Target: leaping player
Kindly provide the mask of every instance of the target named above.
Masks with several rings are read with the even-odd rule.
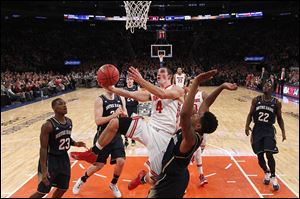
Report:
[[[199,174],[200,185],[202,186],[208,183],[208,182],[204,175],[202,163],[202,154],[205,148],[208,134],[203,134],[202,138],[203,138],[199,148],[195,151],[192,158],[192,162],[196,161],[197,170]],[[197,92],[195,96],[194,103],[194,112],[197,113],[202,103],[208,96],[208,95],[205,91],[201,91],[200,88],[201,87],[198,87]],[[187,85],[188,87],[187,91],[189,91],[193,82],[193,79],[190,79]],[[209,107],[208,110],[206,111],[209,111]],[[187,95],[186,96],[187,98]]]
[[[172,73],[171,70],[165,67],[158,69],[157,78],[159,85],[159,87],[152,84],[144,79],[136,68],[130,67],[129,74],[139,85],[145,89],[132,92],[110,86],[107,89],[117,94],[126,98],[131,98],[140,102],[153,101],[151,121],[147,122],[141,117],[136,116],[117,118],[112,119],[102,133],[92,150],[93,151],[82,152],[86,154],[87,162],[92,152],[102,150],[105,146],[111,142],[116,133],[120,133],[134,140],[138,141],[147,147],[149,155],[149,161],[145,162],[149,168],[149,172],[143,171],[145,170],[140,171],[137,178],[129,183],[128,188],[130,190],[136,188],[138,185],[147,183],[154,184],[158,175],[161,173],[161,163],[164,153],[171,138],[176,131],[176,123],[179,118],[180,108],[184,98],[184,90],[178,86],[171,84]]]

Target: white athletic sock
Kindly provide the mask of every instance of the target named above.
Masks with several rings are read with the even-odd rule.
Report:
[[[201,149],[199,149],[198,151],[197,149],[195,156],[197,168],[197,170],[199,174],[203,174],[202,160],[201,153]]]
[[[100,145],[97,141],[96,143],[96,147],[101,150],[104,148],[101,146]]]

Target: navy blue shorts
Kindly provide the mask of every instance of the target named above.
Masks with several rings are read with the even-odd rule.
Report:
[[[279,151],[276,145],[276,139],[275,135],[276,131],[274,127],[267,127],[269,128],[263,127],[254,127],[253,130],[253,132],[251,136],[251,142],[252,148],[254,153],[257,154],[264,152],[271,152],[275,154],[279,152]]]
[[[39,161],[38,168],[38,186],[37,191],[40,193],[46,194],[50,192],[52,186],[61,189],[66,190],[69,188],[70,174],[70,162],[68,154],[66,152],[66,155],[61,155],[59,156],[48,154],[48,172],[50,176],[49,181],[50,183],[47,187],[42,181],[42,175],[40,162]]]

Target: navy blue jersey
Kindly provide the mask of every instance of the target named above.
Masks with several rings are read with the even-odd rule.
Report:
[[[71,140],[72,122],[70,118],[65,117],[66,119],[66,123],[64,124],[62,124],[57,120],[53,117],[47,120],[48,121],[52,124],[53,128],[52,133],[51,131],[49,135],[48,148],[48,153],[55,155],[65,155],[69,149],[71,145]]]
[[[125,98],[126,102],[126,108],[129,109],[137,109],[137,107],[139,103],[139,102],[131,98]],[[128,91],[133,92],[138,90],[138,87],[135,85],[134,84],[131,88],[127,87],[123,88]]]
[[[122,107],[122,104],[121,97],[117,95],[114,95],[114,99],[112,100],[109,99],[103,95],[101,95],[100,98],[102,99],[103,105],[103,112],[102,116],[105,117],[112,115],[119,107]],[[97,131],[100,132],[101,132],[105,129],[108,124],[109,123],[105,123],[105,124],[100,125],[97,127]]]
[[[187,169],[194,152],[198,149],[201,143],[203,138],[197,133],[195,135],[196,140],[194,145],[191,150],[184,154],[183,155],[180,151],[180,145],[183,139],[183,137],[180,129],[177,133],[170,141],[162,161],[162,173],[165,173],[169,175],[178,176],[183,175]]]
[[[257,126],[272,126],[275,122],[277,110],[277,99],[273,97],[272,97],[271,101],[265,101],[263,98],[263,96],[258,96],[256,99],[255,110],[252,116],[255,124]]]

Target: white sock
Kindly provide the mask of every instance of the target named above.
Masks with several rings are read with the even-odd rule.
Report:
[[[202,164],[198,165],[197,163],[197,169],[199,174],[203,174],[203,171]]]
[[[201,153],[201,149],[198,149],[196,152],[195,156],[198,173],[201,174],[199,175],[203,174],[202,160]]]
[[[100,145],[97,141],[96,143],[96,147],[101,150],[104,148],[101,146]]]

